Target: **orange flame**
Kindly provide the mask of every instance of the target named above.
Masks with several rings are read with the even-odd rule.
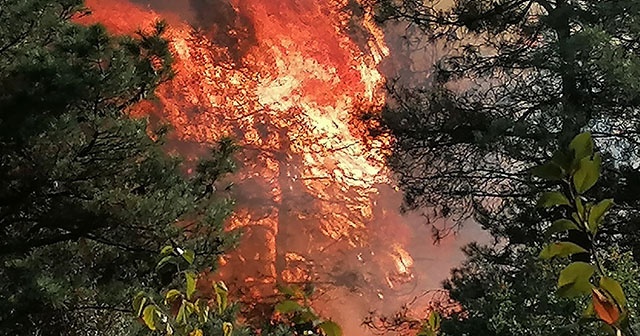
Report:
[[[157,115],[174,125],[176,138],[182,143],[210,144],[225,136],[237,137],[243,147],[243,167],[235,178],[235,193],[239,206],[229,224],[229,229],[244,228],[245,234],[239,249],[224,258],[220,276],[238,288],[245,284],[244,293],[256,297],[271,294],[276,281],[291,282],[311,281],[331,284],[326,290],[346,288],[341,294],[363,303],[367,310],[388,290],[413,281],[414,260],[407,251],[408,230],[394,210],[377,203],[394,192],[383,159],[390,140],[384,137],[371,138],[358,120],[358,113],[379,110],[386,101],[382,88],[385,81],[377,67],[389,54],[382,32],[372,20],[372,14],[355,0],[231,0],[233,12],[243,19],[232,20],[232,25],[218,25],[214,22],[197,31],[178,14],[152,11],[123,0],[88,0],[94,15],[78,19],[84,23],[101,22],[115,33],[131,33],[140,27],[147,27],[161,17],[169,21],[168,38],[176,58],[176,77],[158,89],[158,101],[139,104],[132,113],[138,115]],[[220,33],[232,38],[234,45],[219,44]]]

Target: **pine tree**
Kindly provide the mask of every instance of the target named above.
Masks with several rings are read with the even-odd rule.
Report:
[[[555,269],[535,261],[544,240],[542,219],[550,213],[535,208],[531,201],[538,192],[554,183],[531,180],[529,170],[551,158],[555,148],[564,148],[577,133],[584,130],[591,132],[603,157],[603,181],[588,196],[614,198],[619,207],[612,213],[606,230],[600,233],[602,240],[625,256],[623,264],[636,271],[639,265],[630,256],[640,257],[638,238],[639,199],[637,163],[640,153],[638,130],[640,111],[640,3],[636,1],[457,0],[448,9],[434,1],[381,1],[375,1],[381,20],[399,19],[420,30],[418,38],[446,43],[451,53],[440,59],[426,83],[414,83],[414,88],[392,87],[392,104],[383,114],[383,121],[397,141],[390,161],[407,193],[405,205],[410,209],[435,208],[438,216],[453,218],[459,224],[471,216],[493,235],[496,244],[487,247],[471,246],[466,249],[468,259],[444,286],[466,309],[462,322],[454,319],[443,322],[443,333],[454,335],[556,335],[575,330],[559,328],[574,319],[570,303],[559,300],[552,295]],[[568,239],[582,245],[586,242],[580,235],[571,234]]]
[[[188,177],[179,158],[167,154],[163,147],[164,127],[151,127],[144,119],[129,118],[126,109],[142,99],[151,98],[155,87],[172,76],[171,59],[167,41],[161,37],[166,26],[161,22],[134,37],[110,36],[101,25],[83,26],[71,22],[74,16],[88,14],[79,0],[0,0],[0,242],[0,333],[8,335],[60,335],[123,334],[133,321],[130,301],[140,289],[161,288],[165,283],[154,276],[160,248],[168,244],[194,250],[208,264],[233,241],[223,230],[223,221],[230,212],[231,202],[215,193],[214,183],[233,168],[231,157],[234,146],[226,140],[211,149],[211,155],[198,165]]]

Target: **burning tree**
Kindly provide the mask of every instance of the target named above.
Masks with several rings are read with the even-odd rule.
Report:
[[[359,1],[186,1],[180,5],[166,6],[160,1],[87,1],[94,14],[80,22],[102,22],[113,31],[128,34],[160,17],[166,17],[170,23],[167,34],[175,59],[176,76],[159,87],[156,101],[135,106],[132,114],[150,116],[171,124],[175,130],[170,146],[194,159],[200,155],[202,145],[211,144],[225,136],[236,138],[241,148],[239,155],[240,167],[229,189],[239,205],[227,224],[227,229],[243,229],[244,235],[238,249],[221,258],[222,269],[211,277],[229,284],[234,296],[245,298],[246,307],[257,307],[274,294],[277,283],[317,283],[317,297],[347,298],[346,307],[323,305],[331,317],[349,319],[355,334],[360,332],[360,318],[349,318],[343,311],[347,309],[363,316],[372,305],[378,306],[415,288],[414,260],[407,250],[409,229],[390,199],[398,198],[383,157],[391,139],[385,136],[370,137],[361,115],[378,113],[385,101],[384,79],[377,67],[389,53],[382,32],[373,20],[373,12]]]

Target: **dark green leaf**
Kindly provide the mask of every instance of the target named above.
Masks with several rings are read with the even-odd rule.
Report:
[[[190,250],[185,250],[182,254],[182,256],[189,264],[193,264],[195,258],[195,254],[194,251]]]
[[[548,259],[556,257],[565,257],[574,254],[587,252],[585,249],[576,244],[569,242],[557,242],[546,246],[540,253],[539,258],[544,259]]]
[[[568,219],[561,219],[554,221],[554,222],[550,228],[546,231],[546,236],[550,236],[555,233],[562,232],[570,230],[579,230],[578,226],[572,221]]]
[[[601,277],[599,284],[601,288],[605,290],[614,298],[616,302],[620,307],[624,307],[626,304],[626,300],[624,292],[619,282],[611,278],[605,277]]]
[[[286,314],[288,313],[300,311],[303,307],[298,303],[294,301],[290,300],[286,300],[281,302],[280,302],[276,305],[275,310],[278,312]]]
[[[596,270],[592,265],[584,262],[574,262],[561,271],[558,281],[558,295],[565,297],[574,297],[582,295],[589,294],[591,291],[592,286],[589,280]]]
[[[144,292],[139,292],[135,297],[133,301],[133,309],[136,314],[137,317],[141,316],[142,312],[142,311],[147,300],[146,296]]]
[[[567,151],[559,150],[554,153],[554,154],[551,161],[566,171],[570,171],[572,166],[573,158],[573,157],[572,153],[567,153]]]
[[[196,274],[192,272],[185,272],[186,284],[186,291],[187,299],[189,299],[190,300],[196,289]]]
[[[342,336],[342,331],[339,325],[336,323],[332,321],[326,321],[317,326],[319,327],[318,328],[323,331],[323,333],[327,336]]]
[[[581,133],[574,138],[571,142],[569,147],[573,150],[574,156],[574,162],[579,162],[586,157],[590,157],[593,153],[593,148],[594,148],[592,139],[590,133]]]
[[[537,205],[539,207],[548,208],[556,206],[564,205],[568,205],[570,204],[567,198],[562,193],[558,192],[544,192],[540,198]]]
[[[587,191],[594,186],[600,176],[600,158],[599,154],[596,154],[593,160],[586,158],[581,160],[577,171],[573,174],[573,183],[576,190],[580,195]]]
[[[168,255],[170,256],[166,256],[161,259],[156,266],[156,270],[158,270],[168,263],[172,263],[175,264],[176,262],[175,257],[172,255]]]
[[[619,336],[619,335],[613,327],[605,323],[601,323],[599,328],[601,332],[602,332],[608,335],[615,336]]]
[[[549,163],[544,165],[536,167],[532,171],[532,175],[544,179],[553,181],[554,180],[562,180],[564,176],[564,172],[563,169],[554,163]]]
[[[589,213],[588,222],[590,231],[595,234],[599,226],[602,222],[606,214],[609,209],[614,203],[612,199],[605,199],[596,205],[592,207]]]

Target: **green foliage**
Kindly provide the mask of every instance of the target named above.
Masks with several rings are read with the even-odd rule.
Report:
[[[426,322],[416,336],[437,336],[440,330],[441,318],[440,314],[434,310],[430,312],[430,313],[428,318]]]
[[[576,149],[578,163],[589,151],[590,140],[578,138],[571,144],[574,135],[586,130],[591,131],[601,145],[602,157],[587,159],[573,181],[580,193],[604,193],[604,199],[615,194],[628,204],[628,211],[616,210],[613,216],[640,217],[639,174],[634,165],[640,158],[639,136],[635,130],[640,123],[640,85],[629,77],[640,74],[640,46],[636,42],[639,36],[640,5],[634,0],[604,1],[526,1],[459,0],[447,2],[426,0],[375,0],[374,5],[384,20],[393,20],[406,27],[407,42],[434,43],[427,56],[416,50],[411,57],[438,58],[429,76],[399,78],[390,89],[390,105],[381,115],[382,123],[394,138],[394,152],[388,159],[406,193],[405,204],[406,209],[434,208],[434,217],[450,217],[459,226],[471,216],[498,238],[510,237],[512,231],[523,231],[513,219],[528,211],[529,204],[523,200],[537,194],[539,185],[529,180],[529,170],[543,162],[559,147]],[[564,151],[557,154],[554,164],[537,167],[533,174],[554,182],[574,163]],[[640,250],[636,221],[616,221],[615,230],[626,233],[621,239],[632,248]],[[605,174],[606,184],[592,188],[600,173]],[[603,170],[593,169],[600,158]],[[527,239],[536,234],[527,231]]]
[[[619,282],[607,276],[608,272],[604,269],[598,252],[592,249],[588,251],[583,247],[571,242],[562,241],[553,243],[544,248],[540,254],[540,258],[547,259],[555,257],[564,257],[580,253],[588,254],[592,263],[580,261],[571,263],[560,272],[557,286],[559,295],[566,297],[578,297],[588,295],[592,295],[592,302],[580,321],[586,322],[593,318],[603,322],[605,328],[611,329],[614,333],[618,331],[628,330],[628,316],[626,296]],[[567,208],[565,214],[566,218],[558,219],[564,223],[570,222],[576,225],[563,224],[564,227],[570,227],[577,231],[581,231],[588,239],[588,246],[597,246],[596,237],[602,221],[613,204],[613,200],[607,199],[597,202],[589,202],[583,194],[595,185],[599,177],[601,163],[599,154],[594,152],[594,146],[590,133],[582,133],[574,138],[571,142],[569,148],[573,156],[572,164],[563,174],[560,181],[564,184],[561,193],[569,202],[561,204]],[[545,192],[540,199],[547,199]],[[564,230],[556,230],[557,233]],[[555,176],[551,179],[557,180]]]
[[[546,192],[541,197],[538,202],[538,207],[542,207],[547,208],[551,207],[564,205],[568,205],[569,203],[568,199],[561,193],[557,192]]]
[[[342,330],[340,326],[334,322],[329,320],[325,320],[316,314],[312,307],[309,304],[309,295],[312,294],[310,288],[302,288],[296,285],[285,286],[279,284],[278,289],[283,296],[283,300],[277,303],[275,307],[275,312],[282,314],[280,324],[291,326],[292,331],[292,335],[307,335],[312,336],[316,335],[335,336],[342,336]]]
[[[440,335],[483,335],[500,336],[523,335],[533,336],[548,335],[597,335],[593,331],[579,327],[575,330],[567,330],[563,327],[571,325],[580,318],[584,303],[556,296],[558,274],[564,267],[554,260],[550,263],[538,260],[539,248],[524,245],[512,250],[501,246],[489,247],[473,244],[464,249],[467,258],[462,266],[454,270],[450,279],[445,282],[444,286],[449,292],[451,297],[462,305],[464,311],[444,318],[441,323]]]
[[[178,267],[195,262],[196,255],[217,256],[233,243],[233,236],[224,232],[222,223],[231,210],[232,202],[209,191],[213,182],[232,168],[230,154],[235,147],[226,140],[210,150],[211,155],[202,161],[193,175],[185,177],[180,158],[169,156],[162,147],[164,130],[127,116],[128,109],[142,99],[151,98],[156,85],[172,77],[172,58],[163,35],[165,24],[159,21],[149,32],[130,37],[110,36],[101,25],[81,26],[70,21],[73,16],[86,14],[81,1],[0,0],[0,221],[0,298],[4,303],[0,313],[0,334],[61,335],[89,334],[120,335],[134,332],[138,326],[130,323],[131,298],[138,291],[164,287]],[[157,253],[169,241],[187,251],[177,255],[170,248],[162,251],[168,258],[158,266],[159,279],[151,276],[157,264]],[[135,307],[143,307],[148,302],[139,297]],[[152,321],[153,311],[143,311],[147,321]]]
[[[90,14],[79,0],[0,0],[0,202],[0,298],[4,304],[0,311],[0,335],[142,335],[235,336],[252,335],[289,336],[297,333],[295,324],[268,321],[261,332],[237,323],[238,306],[231,301],[224,283],[206,283],[202,272],[214,270],[216,257],[234,244],[237,233],[224,231],[224,223],[234,203],[216,191],[214,184],[236,167],[233,158],[236,147],[230,139],[222,139],[195,166],[191,174],[180,158],[168,155],[163,146],[168,127],[148,124],[146,120],[129,118],[127,111],[142,99],[153,98],[153,91],[159,84],[172,78],[172,57],[163,34],[167,26],[162,22],[133,36],[111,36],[102,25],[82,26],[72,22],[72,17]],[[339,335],[339,327],[314,315],[315,330],[326,335]]]
[[[590,264],[583,262],[575,262],[570,264],[560,272],[560,275],[558,279],[558,295],[565,297],[574,297],[591,293],[592,286],[589,280],[595,272],[595,268]]]
[[[574,243],[568,242],[557,242],[546,246],[540,253],[539,257],[543,259],[550,259],[556,257],[564,257],[575,254],[579,253],[583,253],[588,252],[584,248]]]
[[[555,233],[557,233],[572,230],[577,230],[579,229],[577,225],[572,220],[566,219],[559,219],[555,221],[554,221],[550,228],[546,231],[546,235],[549,236]]]
[[[237,326],[236,317],[233,306],[228,304],[228,290],[224,282],[212,282],[210,289],[203,291],[197,289],[198,275],[202,271],[194,266],[194,258],[185,258],[187,268],[177,274],[184,277],[184,281],[179,284],[172,283],[169,287],[161,290],[165,294],[149,292],[150,293],[140,292],[133,298],[133,307],[134,311],[148,329],[152,331],[158,330],[167,335],[185,336],[212,335],[230,336],[234,335],[234,330],[238,330],[243,333],[249,332],[245,327]],[[187,255],[192,256],[194,251],[184,250],[182,248],[166,247],[161,250],[160,256],[170,253],[182,256]],[[172,285],[180,285],[180,289],[173,288]]]
[[[605,246],[624,256],[625,273],[637,273],[640,256],[640,174],[636,166],[640,156],[640,138],[636,130],[640,122],[640,44],[640,2],[633,0],[603,1],[527,1],[459,0],[450,2],[414,0],[375,0],[379,20],[393,20],[406,28],[408,47],[415,59],[439,58],[430,74],[398,79],[391,87],[388,108],[382,112],[381,121],[394,139],[393,153],[388,160],[405,192],[405,208],[411,210],[428,208],[435,218],[447,217],[460,225],[471,217],[494,238],[488,246],[469,245],[465,250],[467,258],[446,283],[452,298],[461,303],[465,312],[442,321],[441,335],[596,335],[600,331],[577,323],[590,298],[567,299],[556,295],[558,275],[566,265],[560,257],[547,261],[536,260],[550,235],[577,244],[587,251]],[[607,276],[620,281],[626,291],[632,289],[619,274],[611,263]],[[574,140],[575,134],[590,130],[601,155],[590,155],[594,147],[589,134],[583,134]],[[424,44],[434,42],[425,55],[411,48],[416,43]],[[597,236],[597,246],[584,246],[585,235]],[[564,253],[576,261],[584,261],[585,253],[572,254]],[[541,191],[554,192],[544,196],[537,207],[534,201]],[[627,293],[627,305],[636,305],[631,298]],[[575,191],[575,195],[565,195],[568,187]],[[615,198],[616,207],[605,201]],[[558,219],[550,225],[548,218]]]

